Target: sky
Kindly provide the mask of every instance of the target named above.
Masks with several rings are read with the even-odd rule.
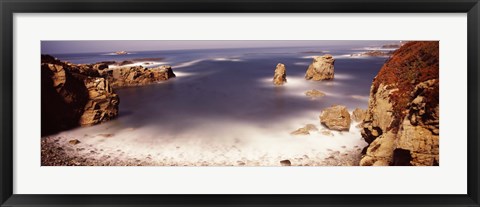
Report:
[[[378,45],[390,43],[398,41],[340,41],[332,40],[328,41],[314,40],[291,40],[287,41],[271,40],[85,40],[63,41],[41,41],[41,50],[42,54],[54,54],[77,53],[113,52],[118,51],[151,51],[172,50],[195,49],[237,48],[287,47],[307,47],[318,46],[341,45],[363,46],[374,45]]]

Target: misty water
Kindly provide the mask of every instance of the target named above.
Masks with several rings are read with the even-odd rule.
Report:
[[[239,163],[255,166],[277,166],[280,160],[289,159],[294,164],[298,162],[316,165],[333,151],[358,150],[366,145],[356,127],[357,123],[353,122],[349,132],[333,132],[334,136],[327,136],[320,133],[325,127],[321,125],[318,118],[323,108],[337,104],[347,106],[350,112],[356,108],[367,109],[369,92],[373,79],[385,61],[386,57],[349,57],[350,54],[365,51],[366,49],[343,46],[331,47],[325,48],[273,48],[251,49],[197,50],[142,52],[136,52],[126,55],[115,55],[102,53],[54,55],[61,60],[76,63],[91,63],[110,60],[120,61],[138,58],[165,58],[148,67],[169,63],[177,77],[161,83],[146,86],[115,89],[120,98],[120,109],[118,118],[103,124],[61,132],[59,136],[70,138],[77,138],[86,146],[98,151],[98,156],[105,155],[141,158],[146,157],[161,165],[235,165]],[[323,55],[319,51],[326,51],[335,58],[335,79],[330,81],[308,81],[304,79],[305,72],[314,55]],[[287,74],[287,83],[282,86],[274,86],[272,81],[276,63],[285,63]],[[307,124],[313,124],[320,130],[309,135],[293,135],[289,133]],[[305,95],[306,90],[316,89],[323,92],[327,96],[313,99]]]

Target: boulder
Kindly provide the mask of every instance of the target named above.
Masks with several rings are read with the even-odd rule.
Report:
[[[327,55],[313,57],[313,61],[309,66],[306,72],[305,79],[309,80],[313,80],[317,81],[322,80],[329,80],[334,78],[334,64],[335,60],[334,60],[332,55],[327,54]]]
[[[339,105],[335,105],[335,106],[330,107],[323,110],[319,118],[320,118],[320,123],[324,125],[328,128],[332,130],[343,131],[349,131],[351,122],[350,115],[346,107],[344,106]]]
[[[284,64],[280,63],[278,63],[275,70],[273,80],[274,85],[282,85],[287,81],[286,76],[286,69]]]
[[[360,165],[374,166],[385,165],[439,165],[439,46],[438,41],[417,41],[406,43],[393,53],[392,57],[386,62],[373,82],[370,91],[369,105],[361,129],[362,136],[368,144],[364,157],[360,160]]]
[[[305,95],[312,98],[322,97],[325,96],[325,93],[322,92],[318,90],[314,89],[310,90],[309,90],[305,92]]]
[[[76,145],[80,143],[81,142],[77,139],[71,139],[73,140],[69,140],[69,144],[74,145]]]
[[[291,161],[289,160],[281,160],[280,163],[282,166],[291,166]]]
[[[364,119],[366,115],[366,110],[358,108],[356,108],[352,113],[352,117],[351,115],[352,120],[356,121],[357,122],[361,122],[359,123],[363,122]]]

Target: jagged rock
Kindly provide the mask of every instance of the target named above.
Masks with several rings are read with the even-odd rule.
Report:
[[[366,149],[366,155],[360,160],[360,165],[439,165],[439,159],[439,49],[438,42],[408,42],[399,49],[395,51],[391,58],[386,62],[373,82],[370,93],[369,107],[362,126],[362,136],[369,144]]]
[[[309,97],[315,98],[317,97],[321,97],[325,96],[325,93],[322,92],[318,90],[314,89],[310,90],[309,90],[305,92],[305,95]]]
[[[318,130],[316,126],[312,124],[307,124],[307,125],[292,132],[290,133],[293,135],[309,135],[310,133],[310,131],[316,131]]]
[[[351,115],[352,120],[356,121],[357,122],[363,122],[364,119],[366,115],[366,110],[358,108],[356,108],[352,113],[352,117]]]
[[[167,80],[171,78],[176,77],[170,65],[163,65],[158,67],[152,68],[145,68],[141,66],[125,67],[118,68],[106,70],[104,70],[102,74],[106,76],[110,83],[112,87],[117,88],[115,87],[138,86],[145,85]]]
[[[351,121],[349,112],[348,111],[345,106],[337,105],[330,107],[323,110],[319,118],[320,118],[320,123],[325,125],[328,128],[332,130],[343,131],[349,131]]]
[[[278,63],[275,70],[274,74],[273,83],[276,85],[282,85],[287,81],[286,76],[286,69],[284,64],[280,63]]]
[[[48,55],[42,55],[41,62],[41,92],[42,90],[41,102],[42,136],[79,126],[97,124],[112,119],[117,116],[119,100],[118,96],[114,93],[109,84],[103,77],[99,77],[97,73],[91,71],[95,70],[86,65],[78,65],[62,62]]]
[[[313,80],[317,81],[322,80],[329,80],[334,78],[334,64],[335,60],[334,60],[332,55],[327,54],[327,55],[313,57],[313,61],[309,66],[306,72],[305,79],[309,80]]]
[[[97,64],[93,64],[92,67],[93,69],[100,70],[108,69],[109,67],[110,66],[106,63],[95,63]]]
[[[84,83],[87,89],[88,93],[88,100],[84,107],[84,111],[79,120],[80,125],[85,126],[94,125],[111,119],[117,116],[118,112],[119,99],[117,94],[113,93],[113,91],[108,81],[103,78],[97,77],[88,77],[84,79]]]

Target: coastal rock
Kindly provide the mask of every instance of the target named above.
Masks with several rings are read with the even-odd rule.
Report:
[[[97,124],[116,117],[118,113],[119,98],[113,91],[106,80],[93,71],[92,67],[89,70],[87,65],[75,65],[57,60],[51,56],[46,55],[42,55],[41,60],[41,93],[42,91],[41,102],[42,136],[78,126]]]
[[[345,106],[337,105],[330,107],[323,110],[319,118],[320,118],[320,123],[325,125],[328,128],[332,130],[343,131],[349,131],[351,121],[349,112],[348,111]]]
[[[278,63],[275,70],[274,74],[273,83],[276,85],[282,85],[287,81],[286,76],[286,69],[284,64],[280,63]]]
[[[77,139],[71,139],[73,140],[69,140],[69,144],[76,145],[80,143],[81,142]]]
[[[325,96],[325,93],[322,92],[318,90],[314,89],[310,90],[309,90],[305,92],[305,95],[312,98],[322,97]]]
[[[118,55],[124,55],[129,53],[125,51],[124,51],[116,51],[115,54]]]
[[[81,74],[86,76],[99,77],[100,75],[99,71],[97,69],[93,68],[93,64],[77,64],[79,65],[72,64],[68,64],[68,68],[69,72],[76,74]]]
[[[102,70],[110,68],[108,67],[110,66],[106,63],[95,63],[97,64],[93,64],[92,67],[94,69],[98,71],[98,70]]]
[[[164,65],[154,68],[145,68],[141,66],[123,67],[112,69],[107,70],[102,73],[106,76],[112,87],[117,88],[115,87],[138,86],[145,85],[167,80],[171,78],[176,77],[170,65]]]
[[[85,85],[88,92],[88,100],[84,107],[84,111],[79,120],[80,125],[85,126],[94,125],[102,122],[107,121],[117,116],[118,112],[119,99],[118,95],[114,93],[109,83],[106,79],[99,77],[87,77],[83,79]]]
[[[283,160],[279,162],[281,163],[280,164],[283,166],[291,166],[291,161],[289,160]]]
[[[312,124],[307,124],[307,125],[292,132],[290,133],[293,135],[309,135],[310,133],[310,131],[316,131],[318,130],[316,126]]]
[[[123,61],[119,63],[118,64],[117,62],[118,66],[122,66],[132,64],[133,64],[135,63],[129,60],[125,60]]]
[[[362,136],[368,144],[365,155],[360,161],[360,165],[374,166],[383,165],[439,165],[439,45],[437,41],[423,41],[421,42],[408,42],[394,52],[391,58],[386,62],[373,82],[370,92],[369,106],[362,127]]]
[[[334,78],[334,64],[335,60],[334,60],[332,55],[327,54],[327,55],[313,57],[313,61],[309,66],[306,72],[305,79],[309,80],[313,80],[317,81],[322,80],[329,80]]]
[[[357,122],[361,122],[359,123],[363,122],[364,119],[366,115],[366,110],[358,108],[356,108],[352,113],[352,117],[351,115],[352,120],[356,121]]]

